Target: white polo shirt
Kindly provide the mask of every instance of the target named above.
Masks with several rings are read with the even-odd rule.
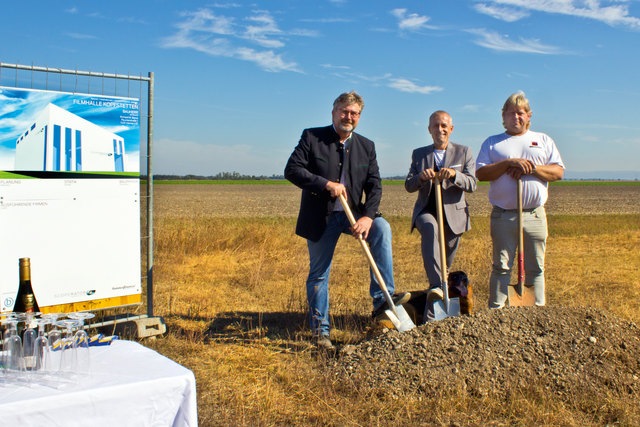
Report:
[[[511,158],[521,158],[530,160],[536,165],[549,165],[554,164],[565,168],[560,155],[552,138],[545,134],[528,130],[524,135],[512,136],[505,133],[491,136],[484,141],[477,158],[476,164],[478,169],[484,166],[503,160]],[[517,182],[507,174],[504,174],[490,183],[489,198],[491,204],[504,209],[517,209]],[[544,205],[548,197],[548,183],[540,180],[532,175],[522,175],[523,185],[523,209],[532,209]]]

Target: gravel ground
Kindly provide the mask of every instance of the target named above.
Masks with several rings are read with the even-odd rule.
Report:
[[[292,185],[181,185],[164,184],[154,186],[154,208],[157,216],[181,216],[204,215],[218,217],[252,216],[259,217],[276,216],[297,217],[300,199],[300,190]],[[640,186],[552,186],[546,207],[548,214],[569,214],[576,215],[622,213],[640,213]],[[385,185],[383,191],[383,195],[380,210],[387,216],[410,216],[417,196],[406,192],[403,185]],[[488,186],[480,185],[475,193],[468,195],[471,215],[489,215],[491,207],[488,201]]]
[[[557,306],[538,307],[506,308],[502,310],[485,310],[471,315],[451,318],[421,326],[403,333],[385,329],[379,334],[356,345],[346,345],[339,349],[337,357],[329,361],[328,369],[349,384],[381,390],[390,390],[392,394],[419,393],[431,395],[448,390],[464,390],[473,396],[507,398],[513,393],[529,386],[537,386],[551,394],[565,396],[613,396],[638,400],[640,396],[640,331],[636,325],[589,308],[568,308]]]

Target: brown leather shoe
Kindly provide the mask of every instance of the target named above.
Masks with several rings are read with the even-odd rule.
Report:
[[[327,335],[322,335],[314,337],[314,344],[318,350],[327,351],[331,351],[335,350],[335,347]]]

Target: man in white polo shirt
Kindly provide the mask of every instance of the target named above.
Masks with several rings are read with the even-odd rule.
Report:
[[[564,164],[552,138],[545,134],[529,130],[532,113],[528,101],[522,91],[509,96],[502,109],[503,126],[507,130],[503,133],[489,137],[483,143],[476,161],[477,166],[476,177],[481,181],[490,181],[489,199],[493,207],[491,215],[491,233],[493,245],[493,263],[490,281],[489,308],[502,308],[507,300],[508,288],[518,243],[517,204],[517,179],[521,179],[523,183],[523,219],[525,275],[525,286],[534,286],[535,304],[541,306],[545,305],[544,261],[547,233],[547,224],[544,206],[548,196],[548,182],[562,179],[564,172]]]

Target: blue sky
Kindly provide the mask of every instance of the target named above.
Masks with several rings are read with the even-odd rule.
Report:
[[[455,125],[452,141],[470,146],[476,156],[485,137],[502,132],[500,109],[507,96],[522,89],[530,99],[533,112],[532,129],[549,134],[555,140],[570,176],[590,177],[610,170],[622,178],[640,178],[640,125],[638,101],[640,97],[640,0],[591,0],[373,1],[335,0],[298,1],[288,0],[215,2],[154,0],[142,1],[37,1],[3,3],[3,24],[0,28],[0,62],[137,75],[155,73],[154,173],[214,175],[225,170],[258,175],[280,174],[304,127],[329,125],[332,102],[340,92],[356,90],[364,97],[365,106],[357,131],[375,141],[382,176],[406,175],[412,149],[432,143],[426,129],[429,113],[442,108],[451,114]],[[0,82],[12,81],[4,70]]]

